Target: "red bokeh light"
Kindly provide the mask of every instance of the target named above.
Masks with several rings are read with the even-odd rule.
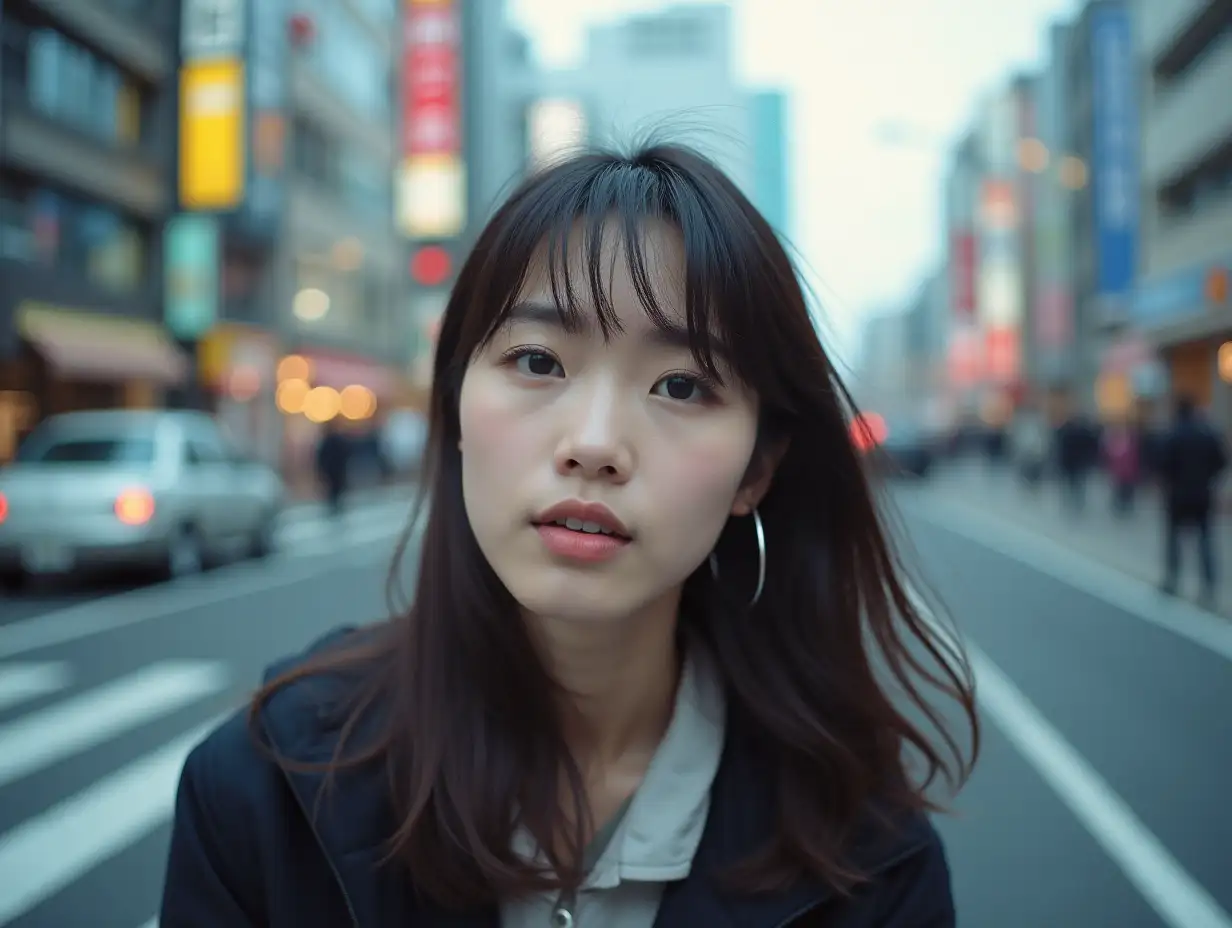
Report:
[[[452,270],[452,262],[448,251],[443,246],[431,245],[422,248],[416,252],[411,261],[411,274],[414,281],[422,286],[438,286],[447,280]]]
[[[857,416],[851,423],[851,437],[858,451],[865,453],[875,448],[884,442],[888,434],[888,428],[883,417],[876,413],[865,413]]]

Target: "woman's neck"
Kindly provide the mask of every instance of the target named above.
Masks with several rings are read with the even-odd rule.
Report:
[[[680,670],[676,631],[678,596],[671,596],[622,622],[604,622],[540,617],[536,620],[550,673],[567,694],[564,709],[565,738],[582,768],[599,771],[631,764],[644,769],[670,723]]]

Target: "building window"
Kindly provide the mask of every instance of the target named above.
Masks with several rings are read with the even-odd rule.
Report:
[[[54,29],[33,24],[15,11],[7,12],[0,25],[3,62],[3,81],[7,93],[39,114],[97,138],[127,146],[140,144],[142,132],[143,91],[120,67]]]
[[[378,46],[370,32],[361,25],[346,7],[335,0],[305,0],[305,6],[317,25],[316,40],[304,56],[309,67],[348,103],[361,111],[365,118],[383,122],[389,119],[391,112],[391,65],[388,54]]]
[[[389,171],[379,160],[355,146],[329,136],[305,120],[296,120],[294,124],[295,139],[292,148],[293,166],[297,172],[319,190],[336,199],[358,213],[375,218],[392,215],[392,178]]]
[[[1161,216],[1166,219],[1177,219],[1203,212],[1209,208],[1219,206],[1232,200],[1232,137],[1229,137],[1198,164],[1158,191],[1158,198]]]
[[[90,201],[44,186],[0,178],[0,256],[49,268],[85,279],[102,290],[117,294],[128,294],[140,289],[146,275],[149,233],[145,226],[109,205]]]

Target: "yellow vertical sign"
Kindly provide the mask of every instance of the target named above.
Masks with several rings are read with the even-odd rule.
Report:
[[[187,210],[229,209],[237,207],[243,199],[246,159],[245,154],[243,65],[236,59],[190,62],[181,70],[180,119],[180,202]]]

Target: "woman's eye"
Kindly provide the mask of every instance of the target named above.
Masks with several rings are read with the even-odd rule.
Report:
[[[672,375],[662,379],[656,384],[654,392],[663,397],[683,402],[698,401],[705,398],[706,394],[703,386],[693,378],[681,375]]]
[[[554,356],[541,352],[526,352],[518,357],[516,361],[516,369],[521,373],[532,376],[555,376],[560,366]]]

